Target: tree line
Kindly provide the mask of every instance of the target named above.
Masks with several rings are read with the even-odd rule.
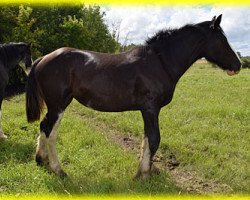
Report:
[[[58,48],[65,46],[101,52],[115,52],[120,49],[120,44],[115,40],[115,36],[110,33],[107,26],[104,21],[104,17],[105,13],[102,13],[99,6],[86,6],[83,4],[77,4],[79,5],[65,6],[61,5],[55,6],[14,5],[10,6],[0,6],[0,43],[18,42],[20,41],[32,44],[32,52],[33,60]],[[11,72],[10,79],[10,85],[20,84],[25,81],[25,77],[21,69],[16,68]]]

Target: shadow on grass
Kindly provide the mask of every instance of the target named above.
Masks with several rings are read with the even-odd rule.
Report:
[[[17,141],[12,141],[8,139],[6,140],[0,140],[0,164],[3,164],[12,160],[16,161],[20,163],[27,163],[32,160],[34,159],[34,143],[31,142],[26,144],[20,143]]]

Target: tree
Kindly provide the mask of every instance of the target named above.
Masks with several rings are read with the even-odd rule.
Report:
[[[9,40],[5,39],[11,34],[13,29],[16,25],[16,17],[18,14],[18,7],[16,6],[0,6],[0,39],[0,43],[4,43]]]
[[[47,54],[53,50],[59,48],[63,46],[68,46],[77,48],[90,50],[97,51],[110,52],[114,52],[116,47],[116,41],[109,32],[103,18],[104,13],[100,13],[100,7],[96,6],[89,6],[87,7],[82,4],[67,7],[63,6],[41,7],[34,7],[33,17],[37,19],[36,27],[40,27],[43,31],[43,33],[39,39],[40,49],[43,54]]]
[[[240,52],[236,52],[240,59],[241,57],[242,59],[242,56]]]

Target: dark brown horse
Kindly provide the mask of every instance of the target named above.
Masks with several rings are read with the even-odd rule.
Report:
[[[227,70],[229,75],[237,74],[240,70],[241,64],[240,60],[230,46],[224,33],[220,26],[221,18],[221,14],[218,18],[214,17],[211,21],[207,21],[192,25],[187,25],[179,29],[161,31],[147,41],[145,45],[120,54],[109,54],[78,50],[73,48],[61,48],[37,60],[34,64],[28,79],[26,98],[27,117],[29,122],[39,120],[43,102],[47,105],[48,111],[45,117],[40,124],[40,133],[36,154],[36,160],[39,165],[45,164],[49,164],[52,171],[58,175],[65,175],[60,165],[56,151],[56,132],[64,111],[74,98],[82,104],[96,110],[108,112],[118,112],[132,110],[140,110],[144,121],[144,136],[140,161],[137,173],[137,177],[147,178],[156,169],[152,164],[153,157],[158,148],[160,141],[160,134],[158,122],[158,116],[161,108],[169,103],[172,99],[176,84],[180,78],[191,65],[198,59],[204,57],[208,60],[215,63],[225,70]]]
[[[30,49],[30,44],[26,45],[25,43],[10,43],[8,44],[4,44],[0,45],[0,139],[4,138],[4,139],[8,137],[3,133],[3,132],[1,124],[1,108],[4,95],[4,92],[8,82],[9,78],[9,72],[12,68],[17,67],[20,62],[22,62],[25,64],[26,68],[31,67],[32,63],[32,59]]]

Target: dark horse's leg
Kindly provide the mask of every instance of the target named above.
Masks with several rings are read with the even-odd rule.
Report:
[[[5,139],[8,137],[3,133],[1,119],[2,121],[2,111],[1,106],[2,108],[2,103],[4,95],[4,91],[8,81],[8,75],[5,70],[2,64],[0,62],[0,139]]]
[[[158,119],[160,109],[148,109],[143,111],[142,110],[142,115],[144,122],[144,137],[142,143],[141,154],[140,161],[136,177],[147,178],[155,169],[152,163],[153,156],[154,156],[159,146],[160,140],[160,135]]]
[[[4,94],[4,89],[0,88],[0,139],[5,139],[8,137],[3,133],[2,126],[2,112],[1,108]]]

